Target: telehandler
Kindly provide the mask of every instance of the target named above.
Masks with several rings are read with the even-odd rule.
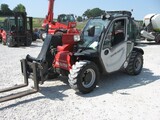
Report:
[[[49,77],[56,77],[59,75],[68,76],[68,80],[70,87],[81,93],[88,93],[94,90],[99,80],[100,74],[109,74],[116,71],[123,70],[128,74],[133,75],[137,75],[141,72],[143,65],[143,57],[144,51],[140,48],[134,46],[136,37],[136,26],[134,20],[131,16],[131,12],[127,11],[107,11],[105,15],[99,16],[101,17],[90,18],[83,30],[81,35],[72,33],[68,34],[69,33],[56,35],[47,35],[46,39],[39,54],[37,58],[32,57],[27,54],[26,58],[21,60],[22,75],[24,75],[25,85],[26,87],[28,84],[28,79],[32,78],[34,82],[34,89],[29,91],[1,98],[0,102],[3,102],[12,99],[16,98],[39,91],[39,84],[43,84],[45,80]],[[2,92],[13,89],[19,88],[19,86],[4,90],[0,92]]]
[[[42,26],[45,30],[44,32],[43,30],[41,34],[42,38],[40,39],[45,40],[47,33],[49,34],[53,34],[52,35],[59,33],[57,34],[62,33],[79,33],[78,29],[76,29],[76,23],[77,25],[75,18],[73,14],[62,14],[58,15],[57,21],[55,21],[53,20],[54,14],[53,10],[54,8],[54,4],[55,0],[49,0],[48,11],[48,13],[45,18],[43,22]]]

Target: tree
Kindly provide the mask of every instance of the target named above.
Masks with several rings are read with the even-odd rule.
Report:
[[[83,20],[81,16],[78,16],[77,19],[78,22],[82,22],[82,20]]]
[[[83,17],[84,16],[88,18],[92,17],[91,16],[91,12],[90,11],[92,10],[88,9],[83,13]]]
[[[12,10],[15,12],[26,12],[26,10],[25,6],[21,5],[23,4],[19,4]]]
[[[99,16],[105,13],[105,11],[98,8],[92,8],[94,9],[89,10],[91,9],[87,9],[84,13],[83,16],[87,17],[87,18]]]
[[[9,13],[12,12],[7,4],[1,4],[1,11],[5,13]]]
[[[106,12],[98,8],[95,8],[90,11],[92,16],[93,17],[100,16]]]

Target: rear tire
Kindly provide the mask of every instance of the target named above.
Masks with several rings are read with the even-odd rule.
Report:
[[[80,92],[84,94],[87,93],[91,92],[96,87],[99,77],[99,73],[97,67],[93,62],[89,61],[78,61],[80,62],[76,62],[72,67],[68,76],[69,76],[69,80],[68,81],[71,87],[72,88],[78,92]]]
[[[25,44],[26,46],[30,46],[32,42],[32,35],[29,33],[27,33]]]
[[[133,51],[131,54],[130,59],[128,65],[126,69],[126,72],[130,75],[137,75],[141,72],[143,65],[143,57],[141,53],[139,52]]]
[[[160,34],[158,34],[155,39],[156,44],[157,43],[160,43]]]

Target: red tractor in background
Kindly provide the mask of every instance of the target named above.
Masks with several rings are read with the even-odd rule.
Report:
[[[41,39],[44,40],[46,37],[47,32],[49,34],[53,34],[51,35],[58,33],[78,33],[79,35],[79,31],[76,28],[76,21],[73,14],[60,14],[58,17],[57,21],[56,23],[53,19],[54,15],[53,11],[54,5],[54,1],[56,0],[49,0],[48,15],[47,13],[46,17],[43,22],[42,26],[45,30],[46,31],[42,31],[41,35]]]

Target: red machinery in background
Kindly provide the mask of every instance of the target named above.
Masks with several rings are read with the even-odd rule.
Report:
[[[49,0],[48,15],[47,13],[46,17],[43,22],[42,26],[45,30],[45,33],[42,33],[42,39],[44,40],[46,37],[47,32],[49,34],[53,34],[51,35],[58,33],[79,33],[78,29],[76,29],[76,21],[73,14],[60,14],[57,19],[57,21],[56,23],[53,19],[54,15],[53,11],[54,7],[54,4],[55,0]]]

